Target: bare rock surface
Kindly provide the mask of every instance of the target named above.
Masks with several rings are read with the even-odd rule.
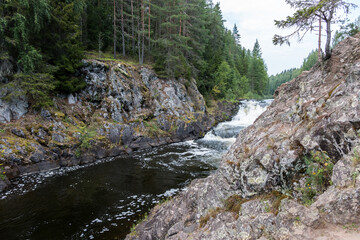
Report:
[[[204,179],[195,180],[186,189],[173,199],[153,209],[147,219],[138,225],[125,239],[268,239],[360,239],[357,229],[360,223],[360,187],[359,180],[360,156],[360,33],[339,43],[333,51],[331,58],[322,64],[318,63],[310,72],[305,72],[291,81],[280,86],[275,93],[275,98],[270,107],[249,127],[240,133],[235,143],[223,158],[221,165],[217,172]],[[304,206],[302,201],[303,197],[300,188],[305,186],[304,177],[306,167],[305,158],[313,152],[325,152],[334,164],[330,186],[323,192],[319,191],[313,201]],[[351,229],[346,230],[346,226],[358,226]]]

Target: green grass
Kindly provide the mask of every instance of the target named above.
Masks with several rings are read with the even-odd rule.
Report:
[[[111,61],[121,63],[127,65],[134,66],[138,66],[139,64],[139,62],[135,59],[130,58],[126,57],[124,58],[121,54],[117,53],[117,57],[115,59],[113,52],[107,52],[109,51],[103,52],[102,51],[99,58],[99,53],[96,51],[86,51],[85,54],[86,57],[90,59],[95,59],[99,61],[106,61],[104,62]],[[146,63],[142,65],[151,68],[153,67],[153,64],[151,63]]]

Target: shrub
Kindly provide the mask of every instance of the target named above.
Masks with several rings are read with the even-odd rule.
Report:
[[[0,164],[0,179],[5,180],[6,177],[4,169],[2,166],[4,164]]]
[[[323,192],[332,184],[331,179],[332,172],[334,164],[332,159],[330,159],[326,152],[320,151],[310,152],[310,155],[304,157],[306,168],[306,179],[305,186],[299,190],[303,193],[303,203],[308,205],[312,203],[314,198],[315,197]]]
[[[4,87],[10,90],[8,94],[3,99],[10,102],[12,99],[20,97],[24,95],[28,97],[30,102],[33,108],[38,109],[44,107],[50,107],[53,103],[51,97],[50,99],[51,94],[55,88],[54,79],[51,74],[43,73],[24,74],[20,73],[14,75],[14,80],[2,87]]]
[[[81,141],[80,147],[83,148],[87,149],[91,147],[90,141],[93,140],[96,135],[96,131],[95,130],[91,130],[86,127],[88,126],[82,126],[84,127],[79,127],[80,137],[80,143]]]

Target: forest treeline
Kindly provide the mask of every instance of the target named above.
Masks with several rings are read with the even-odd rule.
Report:
[[[273,95],[276,89],[282,84],[291,80],[300,75],[303,71],[307,71],[311,69],[315,64],[318,60],[318,50],[314,50],[304,59],[300,68],[294,68],[282,71],[281,73],[269,77],[269,94]],[[340,26],[340,29],[335,32],[332,42],[332,49],[341,41],[350,36],[352,36],[360,32],[360,16],[352,22],[349,22],[349,19],[344,20]]]
[[[261,54],[261,50],[258,40],[251,51],[240,45],[240,35],[236,26],[231,31],[225,28],[220,6],[208,0],[53,0],[0,0],[0,59],[10,59],[16,63],[16,74],[8,84],[21,87],[31,99],[40,99],[40,105],[50,104],[50,95],[57,92],[69,93],[78,91],[85,86],[83,80],[76,74],[86,51],[104,52],[111,52],[118,58],[136,60],[141,64],[145,62],[153,66],[161,77],[183,77],[189,79],[193,77],[197,80],[200,92],[207,98],[228,99],[261,97],[269,93],[267,69]]]
[[[274,75],[270,76],[269,79],[269,90],[271,95],[273,95],[275,91],[280,85],[293,79],[300,75],[303,71],[307,71],[311,69],[315,64],[318,60],[318,51],[316,50],[311,51],[308,56],[304,59],[302,64],[300,68],[294,68],[282,71],[281,73]]]

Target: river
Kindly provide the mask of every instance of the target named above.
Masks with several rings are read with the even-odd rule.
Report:
[[[165,199],[174,195],[183,189],[192,179],[206,177],[218,167],[222,156],[235,140],[237,134],[244,128],[251,124],[266,108],[272,100],[254,101],[241,101],[237,115],[230,121],[222,123],[206,134],[203,139],[172,144],[165,146],[137,152],[130,156],[113,158],[85,166],[60,169],[56,171],[31,175],[16,180],[17,186],[0,196],[0,239],[42,239],[47,240],[62,239],[123,239],[137,221],[156,204]]]

